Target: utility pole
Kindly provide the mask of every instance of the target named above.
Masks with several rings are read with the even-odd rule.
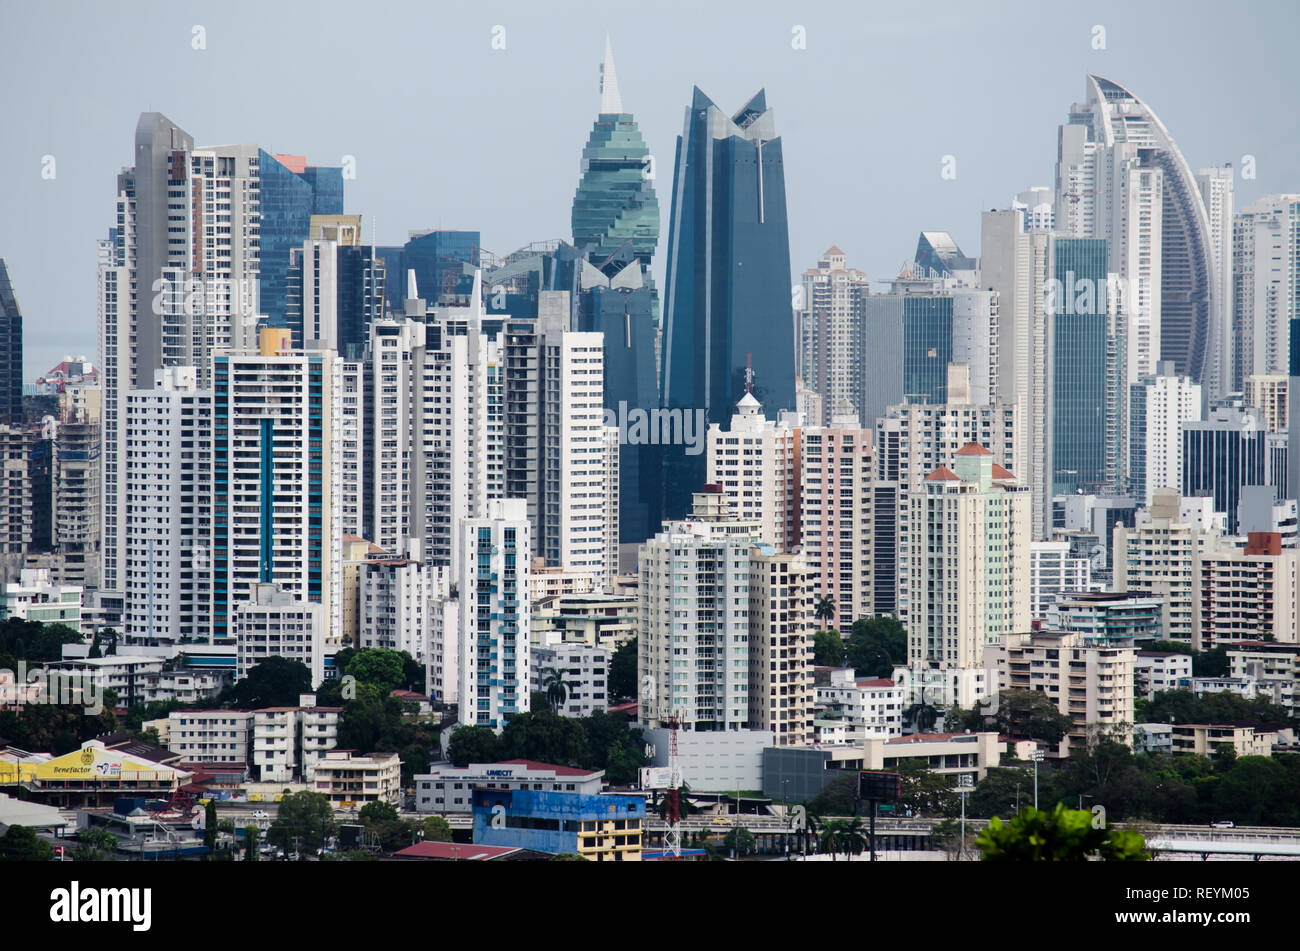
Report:
[[[959,776],[958,783],[958,789],[961,800],[961,848],[959,854],[959,860],[965,860],[966,844],[966,806],[967,798],[971,791],[973,785],[971,775],[964,773]]]
[[[1040,762],[1044,759],[1044,755],[1041,750],[1036,749],[1030,757],[1034,764],[1034,807],[1036,811],[1039,807],[1038,792],[1038,767]]]

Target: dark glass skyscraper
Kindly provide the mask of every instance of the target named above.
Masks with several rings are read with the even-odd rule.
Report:
[[[912,402],[947,403],[947,366],[953,359],[953,300],[952,296],[908,295],[902,298],[903,366],[902,382],[904,399]]]
[[[338,167],[309,167],[295,156],[273,156],[259,149],[258,169],[259,173],[259,308],[272,325],[283,326],[286,319],[286,285],[291,253],[309,237],[311,215],[343,214],[343,186],[342,169]]]
[[[1056,237],[1053,241],[1052,273],[1047,302],[1053,337],[1053,493],[1072,492],[1077,488],[1106,492],[1116,491],[1114,466],[1122,433],[1124,400],[1118,372],[1123,365],[1121,324],[1109,316],[1107,242],[1102,239]]]
[[[0,257],[0,424],[18,425],[22,423],[23,332],[21,312],[18,305],[4,259]]]
[[[480,231],[434,230],[422,234],[414,235],[402,247],[380,247],[377,252],[384,261],[387,275],[387,304],[390,311],[400,314],[408,285],[407,281],[408,271],[415,270],[419,296],[434,305],[447,298],[463,297],[467,299],[472,290],[474,270],[481,266]]]
[[[767,108],[762,90],[730,118],[696,87],[676,149],[662,336],[661,402],[666,408],[704,409],[707,422],[726,425],[746,389],[747,365],[752,362],[752,392],[769,415],[795,409],[795,369],[790,264],[781,139],[776,135],[773,111]],[[668,480],[675,492],[665,503],[665,518],[684,517],[691,495],[703,481],[703,458],[691,457],[685,469]]]

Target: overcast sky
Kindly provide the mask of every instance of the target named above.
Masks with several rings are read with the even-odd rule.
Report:
[[[662,2],[382,2],[319,0],[303,3],[24,3],[0,0],[0,241],[25,319],[25,376],[29,381],[68,354],[96,359],[95,242],[111,225],[116,172],[130,160],[138,113],[159,110],[192,134],[198,146],[247,142],[329,166],[355,155],[356,179],[346,182],[345,210],[377,221],[380,244],[400,244],[410,230],[436,227],[480,230],[484,247],[503,254],[533,240],[570,237],[570,211],[582,148],[598,107],[598,72],[606,30],[611,34],[624,107],[634,114],[657,162],[663,236],[667,235],[674,143],[694,84],[730,113],[764,86],[784,145],[792,260],[795,276],[834,242],[875,281],[892,276],[912,256],[920,230],[950,230],[968,255],[979,252],[979,214],[1031,185],[1053,185],[1056,129],[1092,71],[1125,85],[1154,108],[1194,169],[1255,156],[1256,179],[1236,181],[1238,205],[1270,192],[1300,191],[1300,141],[1296,103],[1300,6],[1293,2],[963,2],[956,3]],[[939,176],[944,155],[955,156],[956,179]],[[55,178],[41,178],[46,155],[55,156]],[[206,49],[193,49],[195,25],[203,26]],[[492,48],[497,26],[504,27],[505,50]],[[667,237],[661,237],[656,269],[662,275]]]

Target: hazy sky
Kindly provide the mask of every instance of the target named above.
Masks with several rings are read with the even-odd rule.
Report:
[[[1092,71],[1125,85],[1153,107],[1194,169],[1255,156],[1257,179],[1236,181],[1238,205],[1274,191],[1300,191],[1300,144],[1295,97],[1300,78],[1295,45],[1300,9],[1295,2],[963,2],[890,3],[730,2],[390,2],[346,0],[247,3],[123,2],[0,2],[0,243],[25,319],[25,376],[30,381],[67,354],[96,358],[95,241],[111,226],[116,172],[130,161],[138,113],[159,110],[192,134],[198,146],[250,142],[329,166],[355,155],[357,177],[346,183],[345,210],[377,221],[380,244],[401,244],[409,230],[438,227],[480,230],[484,247],[503,254],[533,240],[570,237],[570,211],[582,148],[598,108],[598,71],[606,30],[612,37],[624,108],[634,114],[657,162],[663,236],[667,234],[673,153],[693,84],[731,113],[764,86],[783,142],[794,275],[834,242],[875,281],[889,277],[913,255],[919,230],[950,230],[968,255],[979,254],[979,214],[1033,184],[1053,185],[1056,130],[1071,102],[1084,98],[1084,74]],[[939,176],[944,155],[956,157],[956,180]],[[193,26],[204,26],[206,49],[193,49]],[[492,49],[493,29],[504,26],[505,50]],[[41,178],[46,155],[55,156],[55,178]],[[1105,50],[1093,49],[1095,25],[1105,28]],[[661,275],[667,237],[661,237],[656,267]],[[801,25],[807,48],[792,48]]]

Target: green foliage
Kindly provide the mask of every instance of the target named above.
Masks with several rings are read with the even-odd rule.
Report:
[[[814,613],[817,620],[823,624],[832,620],[835,616],[837,612],[837,607],[835,602],[830,596],[820,596],[815,599],[815,604]]]
[[[239,708],[254,709],[278,706],[296,706],[302,693],[310,693],[312,686],[311,673],[305,664],[279,656],[270,656],[249,670],[246,677],[223,692],[220,698],[227,705]]]
[[[77,861],[108,861],[117,860],[118,838],[105,828],[91,828],[77,834],[77,847],[73,850],[72,857]]]
[[[448,746],[448,758],[456,767],[464,767],[472,763],[488,763],[502,760],[499,738],[489,727],[463,726],[452,731]]]
[[[1107,861],[1143,861],[1149,858],[1143,837],[1138,833],[1109,828],[1089,811],[1069,809],[1059,802],[1052,811],[1041,811],[1029,806],[1018,816],[1005,824],[995,816],[975,840],[986,861],[1038,861],[1077,862],[1097,858]]]
[[[381,800],[365,803],[359,811],[359,817],[362,823],[368,825],[399,820],[399,812],[391,803]]]
[[[949,816],[959,808],[959,800],[954,790],[954,781],[952,777],[942,775],[931,770],[924,759],[904,759],[899,761],[897,769],[901,780],[901,794],[899,805],[911,811],[915,815]]]
[[[1230,663],[1224,646],[1219,646],[1208,651],[1194,652],[1192,656],[1193,677],[1224,677],[1228,675],[1230,667]]]
[[[551,856],[548,861],[559,862],[572,862],[574,861],[585,862],[590,860],[580,855],[573,853],[558,853]]]
[[[633,637],[617,648],[612,655],[607,683],[607,694],[611,701],[637,698],[639,689],[638,670],[637,638]]]
[[[402,782],[409,785],[415,774],[427,771],[432,751],[438,740],[438,728],[430,719],[411,716],[417,706],[389,695],[382,688],[370,683],[357,683],[355,698],[344,702],[339,722],[339,748],[356,749],[361,753],[384,752],[398,752],[402,765]]]
[[[836,854],[843,854],[847,857],[858,854],[866,850],[868,846],[867,836],[863,832],[861,817],[855,816],[850,819],[831,819],[823,823],[821,831],[821,846],[823,850],[830,853],[834,862]]]
[[[839,667],[844,665],[846,657],[845,646],[838,630],[821,630],[814,633],[814,665],[819,666]]]
[[[1288,725],[1291,721],[1287,710],[1263,696],[1247,699],[1228,691],[1196,697],[1190,690],[1175,690],[1157,693],[1147,706],[1148,722],[1173,723],[1177,724],[1198,723],[1230,723],[1251,725],[1260,728],[1275,728]]]
[[[858,786],[858,774],[853,771],[846,771],[844,775],[834,778],[815,796],[806,803],[807,814],[815,816],[844,816],[856,813]]]
[[[743,827],[735,827],[728,831],[724,838],[723,843],[726,848],[733,851],[737,857],[741,857],[754,851],[756,844],[755,836],[747,829]]]
[[[4,836],[0,837],[0,861],[50,861],[53,857],[53,849],[48,842],[38,837],[34,830],[29,827],[18,825],[9,826]]]
[[[367,685],[374,687],[384,696],[394,690],[403,688],[406,681],[403,654],[388,649],[363,649],[355,652],[349,657],[345,668],[341,668],[344,674],[355,678],[358,686]]]
[[[880,616],[855,620],[846,646],[849,665],[853,667],[859,677],[891,677],[894,666],[907,663],[907,641],[905,628],[896,617]]]
[[[104,692],[103,709],[98,715],[87,715],[82,707],[62,704],[36,704],[0,711],[0,735],[19,748],[61,755],[79,748],[84,741],[116,730],[118,721],[114,710],[115,700],[111,691]]]
[[[215,800],[209,799],[205,805],[204,834],[204,843],[208,851],[209,860],[216,849],[217,838],[219,831],[219,824],[217,808]]]
[[[565,679],[565,670],[551,666],[542,672],[543,678],[543,685],[550,708],[555,711],[561,710],[568,699],[569,691],[569,685]]]
[[[1050,746],[1057,746],[1073,727],[1072,719],[1061,711],[1043,691],[1019,689],[1000,690],[994,728],[1001,734],[1012,737],[1038,740]]]
[[[0,622],[0,667],[16,671],[19,661],[25,661],[29,667],[62,660],[62,645],[67,644],[80,644],[84,642],[81,634],[66,625],[58,623],[44,624],[40,622],[11,617]]]
[[[425,841],[452,842],[453,834],[450,824],[443,816],[427,816],[422,823],[423,838]]]
[[[302,850],[311,853],[319,852],[325,840],[335,833],[336,825],[333,810],[327,796],[319,793],[305,791],[285,796],[280,802],[276,818],[268,831],[267,841],[288,853],[300,846]]]
[[[260,831],[257,825],[250,824],[246,826],[244,830],[245,850],[244,860],[248,862],[255,862],[259,860],[259,847]]]
[[[636,781],[640,769],[646,764],[644,735],[641,729],[629,726],[625,720],[600,713],[578,719],[562,717],[548,710],[534,710],[527,713],[509,716],[500,737],[486,727],[459,727],[451,734],[447,755],[452,763],[462,767],[472,763],[487,763],[513,759],[529,759],[558,765],[605,771],[605,781],[611,785],[630,785]]]

